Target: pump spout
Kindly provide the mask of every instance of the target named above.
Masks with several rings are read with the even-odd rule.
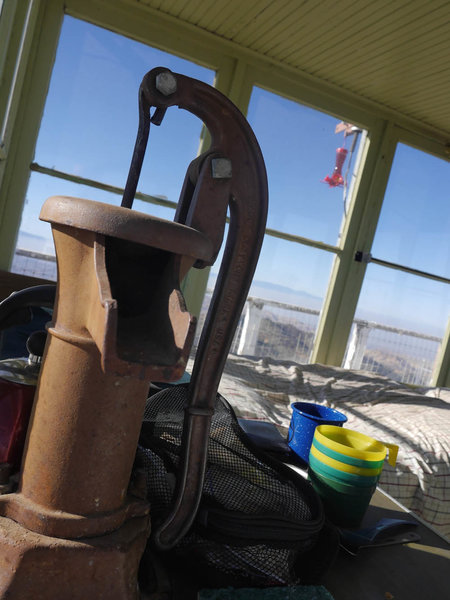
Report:
[[[54,197],[46,201],[41,213],[41,219],[51,222],[60,265],[64,270],[64,277],[59,277],[58,298],[55,331],[71,330],[82,336],[86,334],[92,337],[101,355],[102,366],[105,372],[134,377],[147,381],[156,380],[161,381],[178,379],[184,371],[192,342],[196,320],[187,312],[180,290],[180,283],[186,272],[196,260],[209,258],[211,254],[211,242],[205,235],[191,228],[126,209],[86,200],[64,197]]]

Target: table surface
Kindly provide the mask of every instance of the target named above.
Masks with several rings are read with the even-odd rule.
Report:
[[[420,541],[405,544],[383,547],[361,548],[355,557],[342,550],[322,583],[337,600],[444,600],[450,597],[450,546],[443,538],[421,522],[415,530],[420,536]],[[381,518],[394,518],[415,520],[414,516],[391,498],[378,489],[374,495],[361,527],[375,525]]]

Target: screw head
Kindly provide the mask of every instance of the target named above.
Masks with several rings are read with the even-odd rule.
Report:
[[[172,73],[168,71],[166,71],[158,74],[155,79],[155,85],[157,90],[166,96],[173,94],[177,89],[177,83],[176,79]]]
[[[232,164],[230,159],[226,158],[213,158],[211,161],[212,178],[217,179],[230,179],[232,176]]]

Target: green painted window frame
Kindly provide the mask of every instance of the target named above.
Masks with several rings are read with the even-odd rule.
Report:
[[[6,58],[0,64],[0,73],[4,84],[0,93],[0,110],[10,101],[8,135],[0,154],[0,268],[8,270],[13,255],[34,151],[64,14],[85,20],[216,70],[216,87],[230,98],[245,114],[247,110],[253,85],[257,85],[293,100],[355,123],[368,131],[364,149],[363,166],[356,183],[345,228],[338,247],[322,248],[335,253],[334,264],[312,355],[311,361],[341,365],[365,272],[366,264],[353,261],[356,250],[370,251],[397,143],[401,141],[448,160],[448,149],[436,131],[425,126],[288,67],[282,67],[272,61],[205,32],[201,32],[132,0],[11,0],[2,7],[0,28],[11,28],[11,35],[1,37],[0,48]],[[450,385],[450,324],[433,380],[436,385]],[[198,310],[206,286],[207,272],[198,271],[194,279],[185,285],[194,313]],[[315,241],[268,230],[268,233],[298,243],[319,247]],[[25,51],[17,62],[22,32],[26,39]],[[33,17],[24,32],[23,25],[30,9]],[[9,94],[14,81],[13,95]]]

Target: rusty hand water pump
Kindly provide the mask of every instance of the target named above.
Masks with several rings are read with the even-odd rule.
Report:
[[[84,600],[91,599],[128,600],[140,598],[137,575],[140,557],[151,534],[160,548],[169,548],[186,532],[193,520],[201,494],[209,428],[219,381],[256,265],[264,233],[267,210],[267,186],[265,169],[259,146],[245,118],[223,94],[203,83],[160,67],[146,73],[139,90],[140,123],[121,208],[77,198],[52,197],[42,206],[41,219],[51,223],[58,265],[56,299],[24,451],[17,490],[0,496],[0,598],[15,600]],[[190,384],[184,422],[184,457],[170,516],[156,531],[151,532],[151,507],[144,498],[134,495],[129,485],[149,382],[178,380],[184,372],[194,336],[195,320],[186,310],[179,285],[191,267],[202,268],[214,263],[222,243],[228,211],[230,222],[223,259],[199,345]],[[188,110],[201,119],[211,135],[211,148],[189,165],[173,223],[131,210],[152,122],[158,126],[171,105]]]

